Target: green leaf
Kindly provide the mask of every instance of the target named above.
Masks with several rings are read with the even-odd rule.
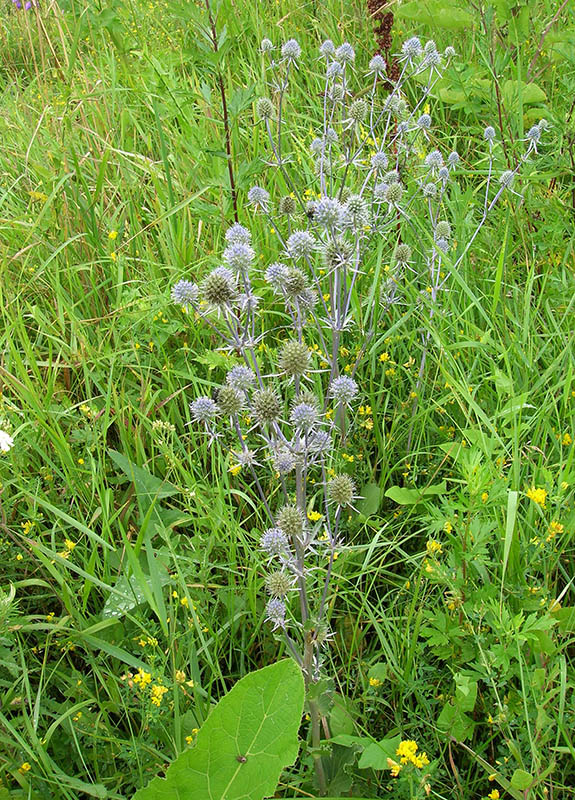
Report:
[[[397,750],[401,741],[401,735],[381,740],[380,742],[373,742],[365,748],[359,760],[358,765],[359,769],[372,768],[376,770],[380,770],[389,769],[388,759],[395,759]]]
[[[427,496],[440,495],[446,493],[446,481],[418,489],[412,489],[396,486],[392,486],[385,492],[385,496],[391,499],[395,502],[401,505],[414,505],[426,498]]]
[[[192,749],[182,753],[168,769],[165,779],[154,778],[146,788],[138,791],[132,800],[240,800],[259,800],[274,794],[282,769],[294,762],[299,749],[298,734],[304,704],[304,685],[301,672],[293,660],[284,660],[243,677],[216,706],[198,733],[196,744]]]
[[[382,496],[382,490],[376,483],[368,483],[363,486],[360,492],[361,498],[357,505],[359,512],[366,517],[376,514],[380,507]]]
[[[521,769],[516,769],[513,774],[511,780],[511,786],[516,789],[523,791],[528,789],[532,785],[534,778],[530,774],[525,771]]]

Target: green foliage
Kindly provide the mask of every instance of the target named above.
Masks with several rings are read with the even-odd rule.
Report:
[[[292,660],[284,660],[244,677],[221,699],[199,731],[195,745],[191,750],[180,755],[170,766],[164,779],[156,778],[145,788],[136,793],[133,800],[159,800],[176,796],[184,800],[200,800],[200,798],[236,800],[260,800],[274,792],[281,770],[295,762],[299,747],[297,735],[304,703],[304,686],[301,671]]]

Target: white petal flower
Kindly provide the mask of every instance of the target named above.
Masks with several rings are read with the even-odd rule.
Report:
[[[14,445],[14,441],[13,437],[6,432],[0,429],[0,451],[4,452],[8,452]]]

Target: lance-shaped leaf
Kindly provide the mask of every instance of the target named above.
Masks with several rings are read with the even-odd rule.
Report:
[[[298,731],[303,710],[304,686],[301,671],[292,660],[284,660],[243,677],[216,706],[198,733],[195,746],[178,757],[168,769],[165,779],[154,778],[147,787],[138,791],[132,800],[259,800],[274,794],[281,771],[296,760],[298,749]]]

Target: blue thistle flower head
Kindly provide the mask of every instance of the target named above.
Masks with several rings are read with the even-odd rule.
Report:
[[[186,280],[179,280],[172,288],[171,293],[171,297],[174,303],[184,306],[197,304],[199,292],[198,286],[194,283]]]
[[[402,46],[400,60],[412,61],[420,55],[422,51],[422,46],[418,37],[411,37],[410,39],[406,40]]]
[[[321,55],[326,58],[334,55],[335,51],[335,46],[332,40],[328,39],[321,44],[319,50]]]
[[[190,411],[194,422],[209,423],[213,421],[217,415],[218,409],[216,402],[211,398],[207,396],[200,396],[189,404]]]
[[[379,54],[374,55],[369,63],[369,74],[373,74],[376,76],[380,76],[385,75],[386,71],[386,63],[384,58]]]
[[[484,130],[484,131],[483,135],[485,140],[489,142],[493,142],[495,140],[496,136],[496,132],[494,127],[492,126],[487,126]]]
[[[251,245],[247,243],[238,241],[231,244],[224,250],[223,257],[224,260],[230,268],[236,271],[241,272],[247,271],[251,266],[255,257],[255,252]]]
[[[262,53],[267,53],[271,52],[274,48],[274,46],[272,42],[269,38],[263,38],[260,44],[260,49]]]
[[[301,48],[298,42],[294,39],[290,39],[283,44],[281,50],[282,57],[288,61],[293,63],[298,60],[301,55]]]
[[[287,252],[290,257],[296,259],[310,256],[316,245],[315,237],[310,232],[306,231],[297,230],[290,235],[287,241]]]
[[[233,244],[240,243],[249,245],[251,241],[251,232],[245,227],[239,223],[235,223],[229,227],[225,235],[225,239],[228,244]]]
[[[256,377],[254,372],[247,366],[241,364],[233,367],[226,376],[226,383],[237,391],[246,392],[254,385]]]
[[[248,200],[249,204],[264,211],[268,210],[270,198],[269,192],[260,186],[253,186],[248,192]]]
[[[355,59],[355,52],[353,47],[349,43],[345,42],[338,47],[335,52],[335,57],[341,64],[353,63]]]
[[[329,394],[337,404],[345,405],[349,405],[353,399],[358,395],[358,387],[356,381],[350,377],[345,375],[336,377],[331,383],[329,390]]]
[[[269,600],[266,606],[266,621],[272,622],[273,630],[280,628],[285,628],[286,605],[281,599],[273,597]]]
[[[273,527],[265,530],[260,539],[260,547],[269,555],[281,555],[289,552],[289,544],[287,536],[281,528],[277,527]]]

